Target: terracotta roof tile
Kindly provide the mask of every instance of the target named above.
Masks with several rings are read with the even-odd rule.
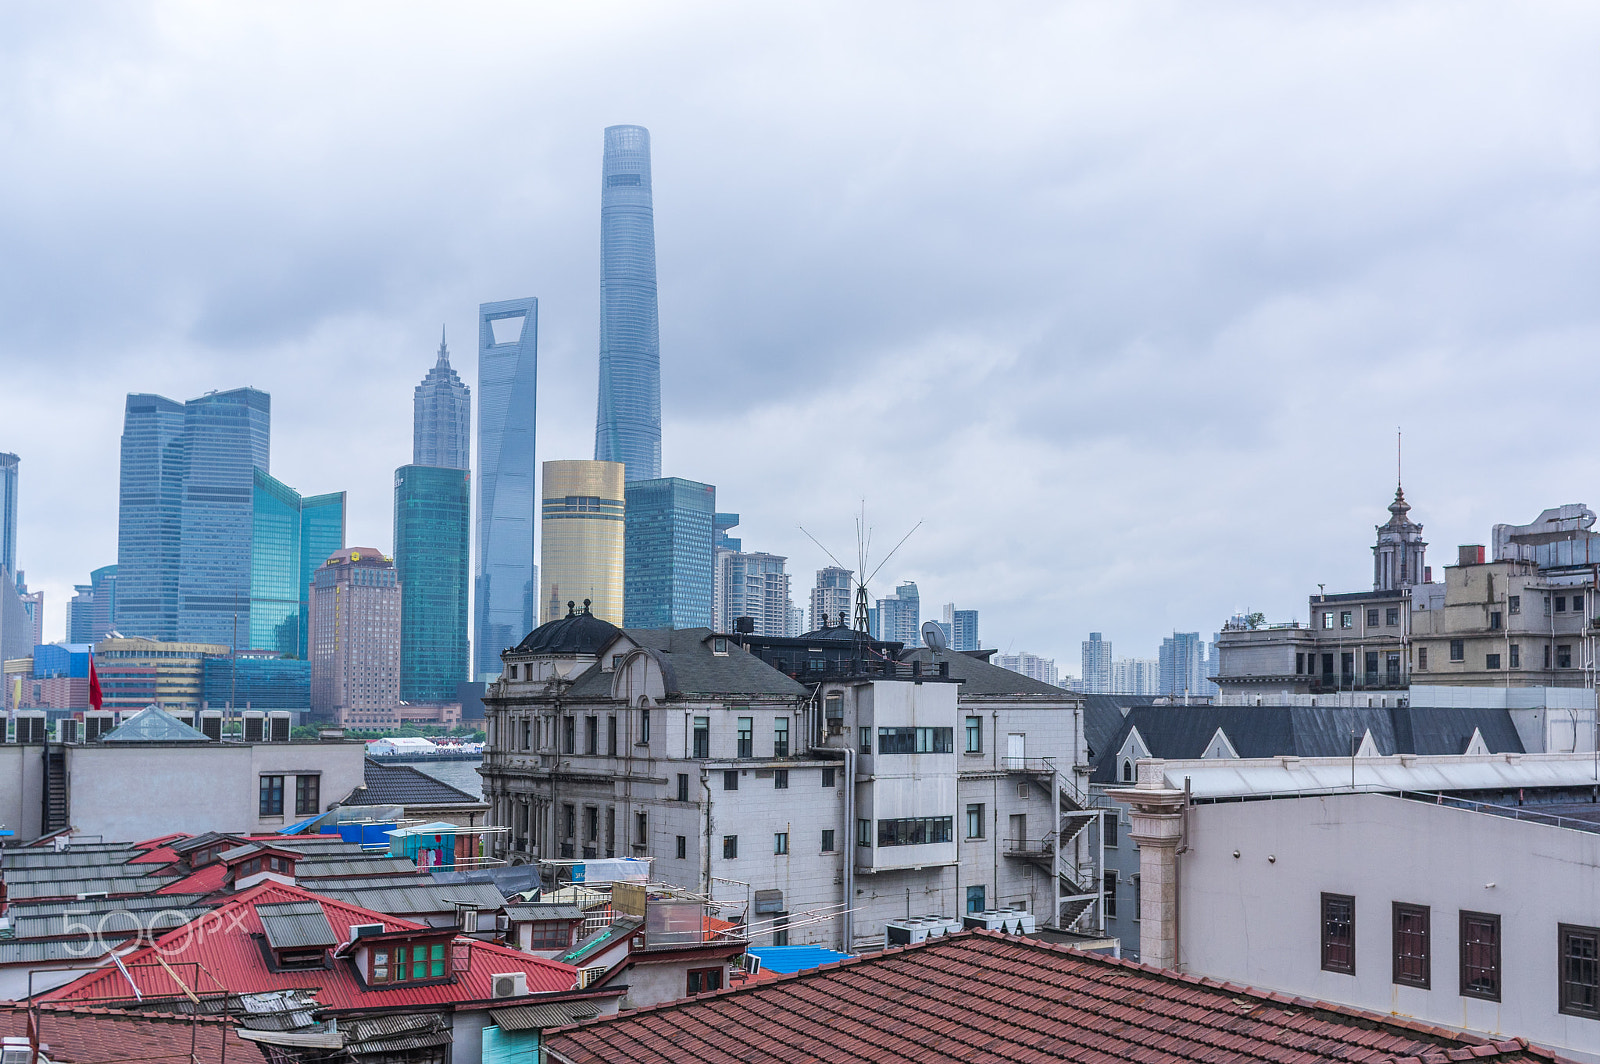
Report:
[[[773,1064],[793,1060],[906,1064],[952,1060],[982,1064],[1093,1064],[1262,1061],[1274,1064],[1399,1064],[1443,1064],[1454,1051],[1464,1058],[1546,1062],[1555,1058],[1520,1041],[1496,1042],[1343,1006],[1256,992],[1244,987],[987,932],[972,932],[869,956],[546,1033],[545,1046],[574,1064],[701,1062],[705,1064]]]
[[[224,1058],[241,1062],[260,1058],[256,1048],[238,1038],[231,1023],[207,1017],[191,1025],[191,1017],[129,1012],[110,1008],[46,1006],[39,1008],[39,1040],[49,1046],[49,1059],[62,1064],[109,1064],[114,1061],[138,1060],[147,1064],[220,1064]],[[29,1017],[27,1006],[0,1003],[0,1035],[27,1037]],[[191,1035],[195,1052],[191,1059]]]

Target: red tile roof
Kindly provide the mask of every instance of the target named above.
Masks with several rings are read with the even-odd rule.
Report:
[[[227,868],[220,861],[205,866],[176,881],[163,886],[154,893],[161,894],[208,894],[220,891],[225,887]]]
[[[1291,1064],[1337,1061],[1347,1064],[1443,1064],[1450,1061],[1554,1061],[1554,1055],[1518,1039],[1499,1042],[1343,1006],[1292,998],[990,932],[970,932],[828,965],[822,968],[547,1032],[542,1042],[553,1060],[573,1064],[778,1064],[784,1062],[903,1064],[958,1061],[968,1064],[1097,1064],[1262,1061]]]
[[[261,1059],[259,1050],[238,1038],[231,1023],[213,1018],[204,1018],[192,1025],[189,1017],[162,1014],[132,1013],[114,1009],[44,1006],[39,1009],[39,1041],[49,1047],[49,1060],[63,1064],[105,1064],[109,1062],[137,1060],[149,1064],[206,1064],[220,1064],[224,1059],[242,1062]],[[27,1007],[0,1003],[0,1035],[22,1037],[29,1036]],[[191,1059],[191,1035],[194,1053]]]
[[[524,971],[529,994],[572,990],[577,969],[505,947],[466,938],[456,938],[457,948],[469,951],[469,966],[451,983],[368,989],[347,960],[335,960],[331,968],[272,972],[255,935],[264,933],[255,905],[308,900],[319,902],[337,939],[347,941],[351,925],[380,923],[390,930],[422,930],[426,926],[311,893],[303,888],[268,882],[232,896],[208,914],[170,932],[153,943],[122,958],[146,999],[180,998],[184,992],[174,975],[197,994],[252,993],[293,988],[317,988],[316,1000],[322,1007],[335,1010],[387,1009],[447,1005],[492,999],[491,976]],[[114,967],[92,972],[41,996],[45,1001],[101,1004],[113,1001],[125,1003],[133,998],[127,979]],[[172,971],[162,968],[156,952]]]

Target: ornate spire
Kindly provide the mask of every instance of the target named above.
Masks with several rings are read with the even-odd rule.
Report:
[[[441,325],[441,343],[438,352],[438,360],[437,365],[440,367],[449,368],[449,362],[448,351],[445,336],[445,326]]]

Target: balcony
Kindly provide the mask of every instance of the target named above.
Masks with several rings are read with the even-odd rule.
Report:
[[[1334,693],[1342,691],[1387,691],[1404,690],[1409,685],[1402,671],[1386,670],[1381,672],[1351,673],[1331,673],[1313,674],[1308,678],[1312,693]]]

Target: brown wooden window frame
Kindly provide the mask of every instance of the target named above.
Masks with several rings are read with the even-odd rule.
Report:
[[[1356,929],[1355,896],[1326,892],[1320,894],[1319,923],[1321,946],[1321,970],[1342,974],[1356,975],[1355,943]],[[1343,903],[1348,905],[1348,944],[1349,955],[1347,964],[1333,959],[1330,954],[1338,945],[1330,935],[1330,903]]]
[[[722,989],[724,984],[722,967],[689,969],[686,974],[687,994],[692,995],[711,992]]]
[[[1572,937],[1581,936],[1594,941],[1594,950],[1586,960],[1594,970],[1597,981],[1600,981],[1600,928],[1562,923],[1558,927],[1558,978],[1559,1012],[1566,1015],[1592,1019],[1600,1019],[1600,991],[1595,992],[1595,1005],[1573,1004],[1569,989],[1571,982],[1569,978],[1569,943]]]
[[[1431,989],[1431,910],[1429,906],[1397,902],[1392,902],[1392,943],[1393,961],[1392,980],[1395,984],[1416,987],[1423,989]],[[1420,953],[1408,954],[1403,951],[1402,935],[1411,932],[1403,932],[1401,924],[1402,914],[1420,915],[1421,921],[1420,938]],[[1420,961],[1420,975],[1405,971],[1405,962],[1412,957]]]
[[[1500,915],[1466,910],[1461,910],[1459,916],[1459,992],[1461,996],[1500,1002],[1502,995],[1503,978],[1502,963],[1502,924]],[[1473,923],[1485,923],[1493,927],[1493,942],[1488,944],[1493,950],[1492,960],[1489,967],[1493,974],[1493,989],[1481,989],[1469,985],[1469,950],[1476,946],[1482,947],[1483,942],[1468,942],[1468,926]],[[1474,970],[1482,970],[1482,965],[1473,964]]]

